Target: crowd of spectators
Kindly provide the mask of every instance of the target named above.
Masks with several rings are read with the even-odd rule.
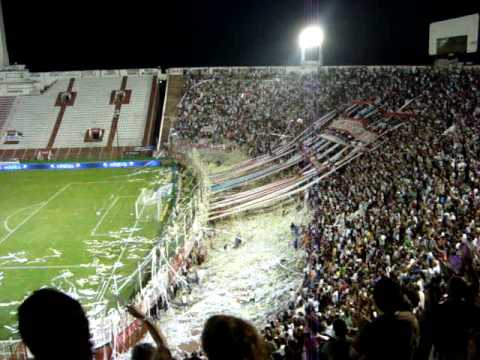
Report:
[[[318,80],[314,76],[291,74],[280,75],[274,72],[265,73],[253,71],[232,74],[219,72],[213,74],[191,73],[186,74],[186,93],[178,107],[175,131],[183,139],[196,144],[202,138],[207,138],[209,143],[216,144],[232,142],[240,146],[244,146],[248,154],[252,156],[271,151],[275,145],[295,133],[323,110],[318,97]]]
[[[325,112],[355,100],[369,100],[389,111],[395,111],[411,100],[409,111],[415,116],[399,120],[400,127],[386,135],[381,146],[365,154],[310,189],[305,197],[314,219],[305,226],[292,225],[292,233],[299,251],[305,251],[304,280],[301,289],[291,289],[289,306],[267,321],[259,335],[252,326],[238,319],[220,316],[208,320],[202,336],[203,354],[191,354],[189,360],[211,359],[337,360],[341,359],[470,360],[480,357],[480,309],[477,304],[479,291],[480,217],[480,70],[454,69],[449,70],[384,68],[370,69],[360,68],[336,69],[308,75],[247,72],[240,74],[222,73],[188,74],[188,91],[179,108],[179,119],[175,129],[184,137],[197,142],[205,127],[212,127],[209,141],[220,142],[226,137],[245,147],[253,155],[270,151],[279,139],[270,133],[296,134]],[[165,359],[171,357],[168,351],[159,356],[160,350],[152,359]]]
[[[381,98],[383,110],[395,110],[404,104],[403,99],[413,99],[425,85],[424,81],[428,81],[424,71],[411,69],[405,70],[389,67],[379,68],[354,67],[356,68],[333,68],[316,72],[303,73],[275,71],[262,72],[253,70],[240,72],[217,71],[213,72],[198,72],[192,71],[185,74],[186,84],[185,93],[177,107],[177,116],[174,132],[183,140],[197,145],[203,139],[211,144],[235,143],[251,156],[267,153],[283,142],[287,141],[325,113],[338,109],[354,100],[369,100],[376,101]],[[405,82],[416,86],[404,87]]]
[[[426,69],[413,72],[392,70],[384,74],[359,72],[358,87],[348,94],[351,99],[360,98],[371,87],[371,80],[388,75],[387,84],[397,84],[395,101],[387,101],[389,111],[415,98],[410,110],[416,115],[389,135],[380,148],[365,155],[312,188],[308,195],[308,203],[314,214],[314,220],[304,228],[300,241],[308,253],[303,288],[293,296],[289,309],[274,319],[264,332],[278,359],[301,359],[300,354],[304,349],[308,359],[328,358],[328,335],[336,339],[335,323],[342,319],[350,330],[360,334],[351,348],[368,359],[393,358],[410,359],[427,359],[431,352],[439,359],[461,359],[474,358],[480,330],[480,313],[476,304],[478,296],[478,259],[480,247],[480,70],[437,71]],[[400,352],[390,340],[402,337],[395,331],[384,332],[368,328],[385,320],[385,314],[396,314],[392,319],[411,323],[408,356]],[[389,296],[389,304],[394,309],[379,311],[381,305],[373,301],[374,285],[383,277],[396,280],[398,296]]]

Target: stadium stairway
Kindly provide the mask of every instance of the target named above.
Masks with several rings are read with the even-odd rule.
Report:
[[[109,133],[107,145],[106,144],[107,149],[111,149],[116,135],[122,106],[122,103],[118,102],[115,105],[115,107],[114,112],[111,124],[110,132]],[[123,91],[127,90],[127,86],[128,78],[129,77],[125,76],[122,79],[120,90]]]
[[[153,132],[154,128],[155,120],[157,116],[158,105],[159,95],[159,91],[158,76],[154,76],[152,80],[151,86],[149,103],[148,108],[147,117],[142,145],[145,147],[153,143]]]
[[[64,116],[67,108],[68,107],[72,105],[65,102],[59,102],[57,99],[57,103],[56,106],[60,106],[60,109],[55,123],[47,145],[47,149],[52,149],[54,144],[61,125]],[[75,78],[71,78],[66,92],[71,93],[75,82]]]
[[[128,81],[127,97],[129,96],[128,101],[122,102],[115,137],[114,144],[122,146],[141,146],[143,142],[145,128],[148,121],[148,113],[151,94],[151,82],[153,77],[145,78],[129,76]]]
[[[9,129],[3,128],[6,123],[11,111],[16,98],[17,97],[11,96],[4,96],[0,97],[0,132],[8,130]]]
[[[165,103],[166,101],[160,132],[160,137],[159,141],[161,146],[167,146],[170,130],[174,125],[176,120],[176,116],[177,106],[181,100],[186,90],[185,87],[185,80],[183,75],[169,75],[167,82],[166,96]]]

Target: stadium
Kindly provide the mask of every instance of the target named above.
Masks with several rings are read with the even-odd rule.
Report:
[[[207,51],[226,66],[201,66],[180,60],[165,61],[166,66],[120,66],[121,61],[97,70],[91,63],[76,68],[46,67],[11,63],[10,58],[21,59],[14,20],[12,5],[0,3],[0,53],[0,359],[50,359],[319,360],[360,359],[437,360],[480,359],[480,73],[478,44],[480,16],[469,8],[455,10],[458,16],[424,16],[422,40],[404,40],[424,54],[415,65],[399,65],[386,55],[375,65],[360,64],[338,65],[333,59],[335,35],[319,1],[305,0],[302,27],[294,27],[296,59],[285,65],[255,66],[269,57],[253,56],[252,66],[236,66],[212,47]],[[180,58],[184,58],[173,23],[164,19]],[[112,41],[124,42],[133,27],[117,28]],[[64,51],[75,35],[62,27]],[[395,17],[393,9],[383,15]]]

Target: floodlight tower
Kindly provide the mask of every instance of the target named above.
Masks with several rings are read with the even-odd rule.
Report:
[[[320,66],[323,64],[322,49],[324,38],[324,33],[321,27],[317,25],[307,26],[300,34],[299,39],[299,44],[301,51],[301,63],[303,64],[313,62],[306,59],[306,51],[313,49],[317,51],[318,59],[312,61]]]
[[[6,41],[5,29],[4,22],[2,1],[0,0],[0,68],[4,67],[9,65],[9,58]]]

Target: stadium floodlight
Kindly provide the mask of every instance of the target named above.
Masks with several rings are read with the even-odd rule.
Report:
[[[309,26],[303,30],[300,34],[299,38],[299,42],[300,48],[304,49],[308,49],[322,46],[324,38],[324,34],[322,29],[318,26]]]
[[[323,44],[324,38],[324,33],[321,27],[316,25],[306,27],[300,34],[299,39],[299,45],[301,49],[302,53],[302,63],[305,63],[305,58],[306,50],[313,49],[318,49],[318,62],[321,66],[321,49]]]

